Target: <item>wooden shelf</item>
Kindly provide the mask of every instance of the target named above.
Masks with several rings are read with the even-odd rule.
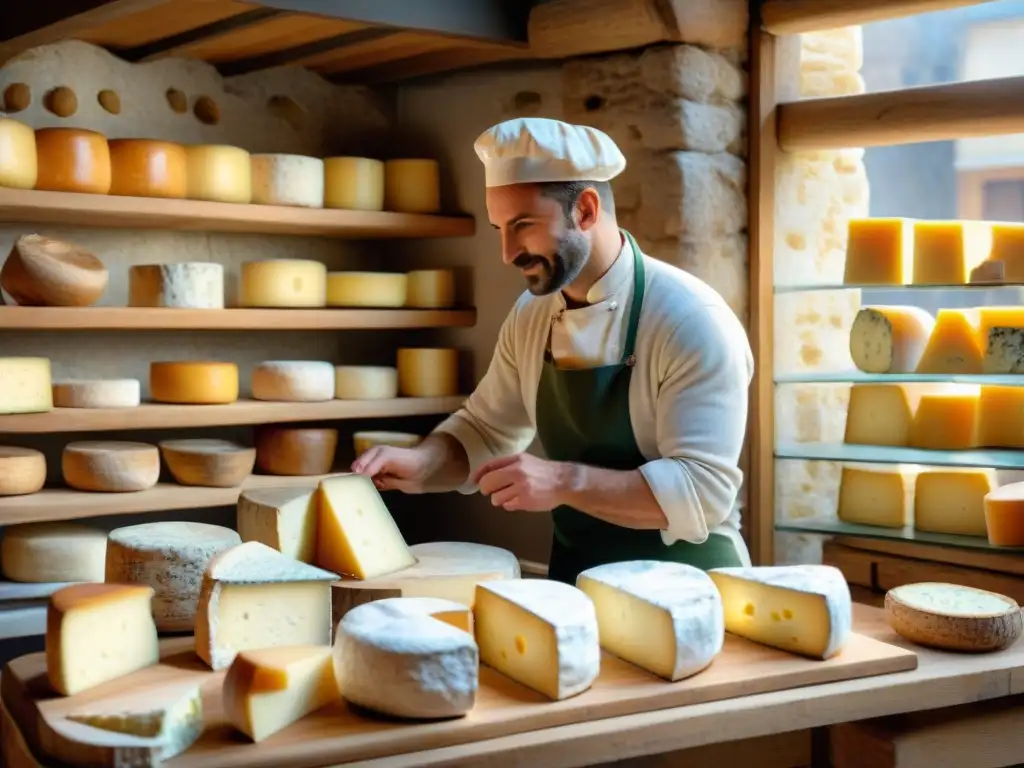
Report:
[[[438,310],[420,309],[224,309],[220,310],[111,307],[32,307],[0,306],[0,330],[248,330],[271,331],[405,329],[455,327],[472,327],[476,322],[476,310],[471,308]]]
[[[57,408],[46,413],[0,415],[0,434],[40,434],[74,432],[233,426],[293,422],[324,421],[415,416],[451,413],[461,407],[466,396],[461,396],[425,398],[399,398],[383,400],[335,400],[320,402],[274,402],[250,400],[240,400],[228,405],[177,405],[148,403],[132,408],[93,409],[73,408]]]
[[[446,216],[239,204],[9,189],[0,188],[0,221],[5,222],[71,226],[319,236],[356,239],[431,238],[469,236],[475,232],[475,219],[465,216]]]
[[[762,28],[774,35],[785,35],[833,29],[846,26],[874,23],[918,14],[931,13],[983,3],[988,0],[857,0],[853,3],[849,0],[765,0],[762,9]]]

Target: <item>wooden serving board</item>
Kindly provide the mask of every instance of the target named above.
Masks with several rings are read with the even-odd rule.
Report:
[[[555,703],[486,667],[480,667],[480,688],[475,708],[464,718],[433,722],[399,721],[358,711],[342,702],[323,708],[255,746],[226,724],[220,699],[224,672],[213,673],[194,656],[192,637],[162,640],[162,663],[71,697],[59,697],[51,691],[46,677],[44,653],[31,654],[7,663],[0,678],[3,702],[38,757],[57,759],[73,765],[110,765],[101,730],[85,729],[66,719],[67,714],[150,689],[193,682],[202,684],[206,730],[200,740],[183,754],[164,763],[169,768],[309,768],[451,746],[550,727],[826,683],[917,669],[917,654],[855,633],[845,651],[829,661],[808,660],[727,635],[723,652],[708,669],[687,680],[670,683],[605,653],[600,676],[589,692]]]

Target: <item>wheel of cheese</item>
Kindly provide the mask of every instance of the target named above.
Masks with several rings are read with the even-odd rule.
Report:
[[[0,414],[32,413],[52,411],[51,362],[46,358],[0,358]]]
[[[28,126],[18,121],[0,116],[0,186],[21,189],[32,189],[36,186],[38,171],[35,132]]]
[[[373,211],[382,211],[384,206],[384,163],[374,159],[355,157],[336,157],[324,159],[325,181],[324,206],[328,208]]]
[[[408,282],[406,306],[416,308],[446,308],[454,306],[455,300],[455,286],[454,271],[445,269],[437,270],[417,270],[408,273]]]
[[[321,361],[267,361],[256,365],[252,375],[252,394],[254,399],[268,401],[305,402],[316,402],[332,400],[335,395],[335,369],[332,363]]]
[[[239,393],[239,378],[237,364],[224,362],[176,361],[172,362],[153,362],[150,366],[150,393],[153,400],[164,403],[183,404],[228,404],[237,401]]]
[[[38,174],[36,189],[41,190],[106,194],[110,191],[112,180],[111,160],[108,142],[102,134],[93,131],[71,128],[48,128],[35,131],[38,160]]]
[[[397,365],[400,395],[415,397],[434,397],[458,395],[458,350],[447,348],[400,348],[397,353]]]
[[[366,272],[354,272],[332,272],[327,275],[327,292],[326,303],[328,307],[403,307],[406,303],[408,277],[405,273]]]
[[[338,439],[338,430],[329,428],[276,426],[264,426],[256,430],[256,465],[262,472],[273,475],[302,476],[327,474],[332,471]]]
[[[105,562],[107,546],[107,535],[105,531],[81,524],[62,522],[17,524],[4,528],[0,554],[3,575],[10,580],[27,583],[103,582],[105,577]]]
[[[73,244],[35,234],[21,236],[16,240],[8,257],[0,271],[0,287],[20,306],[89,306],[100,298],[108,284],[109,276],[106,267],[95,255]]]
[[[187,195],[188,199],[241,204],[251,203],[252,198],[252,173],[250,153],[243,149],[225,145],[194,145],[186,147],[187,175]]]
[[[109,140],[111,163],[111,195],[165,198],[185,198],[187,191],[187,157],[184,147],[179,144],[161,141],[133,139]]]
[[[252,180],[252,203],[267,205],[322,208],[324,203],[324,161],[318,158],[285,154],[255,154],[251,156]]]
[[[241,267],[240,294],[239,306],[244,307],[279,308],[325,307],[326,303],[327,270],[324,264],[312,260],[274,259],[244,262]]]
[[[191,486],[216,487],[238,487],[253,471],[257,450],[218,439],[183,439],[163,441],[158,444],[161,453],[172,475],[179,484]]]
[[[224,270],[221,264],[206,262],[184,262],[178,263],[130,266],[129,271],[129,293],[128,306],[133,307],[151,307],[213,309],[224,309]]]
[[[396,368],[383,366],[336,366],[335,371],[335,398],[345,400],[370,400],[391,399],[398,396],[398,373]]]
[[[885,606],[891,627],[904,638],[917,644],[951,651],[972,652],[996,651],[1010,646],[1020,637],[1024,628],[1020,607],[1013,599],[996,593],[969,587],[950,584],[929,582],[903,585],[887,591]]]
[[[411,213],[437,213],[440,209],[440,194],[439,165],[437,161],[428,159],[396,159],[387,161],[385,165],[385,208],[389,211]]]
[[[387,446],[407,448],[414,447],[424,440],[422,436],[410,433],[391,431],[363,431],[352,434],[356,458],[374,446]]]
[[[41,490],[45,482],[47,473],[45,455],[37,450],[26,448],[0,445],[0,496],[27,495]]]
[[[138,379],[107,379],[105,380],[70,380],[53,383],[53,399],[54,407],[61,408],[129,408],[139,406],[141,401],[141,385]]]
[[[62,459],[62,470],[65,483],[76,490],[103,492],[129,492],[145,490],[154,486],[158,482],[160,471],[159,451],[155,446],[143,443],[123,441],[84,441],[70,443],[64,447]]]

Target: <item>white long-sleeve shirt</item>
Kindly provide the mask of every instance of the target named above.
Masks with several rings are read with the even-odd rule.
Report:
[[[666,545],[681,540],[702,544],[711,532],[722,533],[736,541],[744,560],[749,559],[739,531],[739,512],[735,505],[743,475],[737,465],[746,429],[749,387],[753,373],[753,359],[748,339],[740,321],[717,292],[697,277],[657,260],[643,255],[646,279],[629,393],[629,411],[637,446],[647,462],[639,468],[669,523],[661,534]],[[462,409],[436,427],[459,441],[466,451],[472,472],[491,458],[522,452],[536,435],[536,399],[549,333],[552,357],[560,367],[592,368],[621,361],[634,285],[633,259],[627,241],[612,267],[588,291],[586,307],[568,310],[561,291],[544,297],[524,292],[503,323],[489,369]],[[458,490],[470,494],[478,489],[469,481]]]

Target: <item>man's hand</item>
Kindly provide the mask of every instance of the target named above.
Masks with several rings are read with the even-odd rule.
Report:
[[[490,496],[492,504],[510,511],[525,511],[538,512],[551,510],[563,504],[568,491],[572,486],[574,476],[572,464],[545,460],[526,453],[522,453],[492,460],[482,465],[477,469],[472,478],[483,494]]]
[[[363,453],[352,465],[352,472],[370,476],[378,490],[398,490],[408,494],[419,494],[424,492],[426,483],[431,472],[430,464],[423,452],[415,448],[411,449],[388,446],[375,446]]]

